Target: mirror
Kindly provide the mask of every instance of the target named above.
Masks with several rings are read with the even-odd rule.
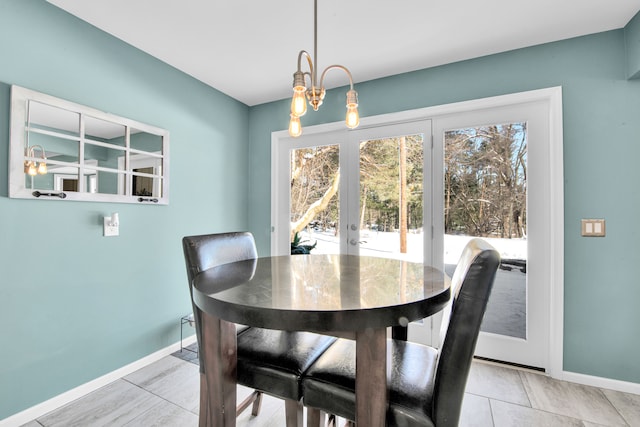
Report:
[[[12,86],[11,101],[11,118],[9,196],[19,198],[57,199],[154,204],[168,204],[168,151],[169,135],[168,131],[107,113],[17,86]]]

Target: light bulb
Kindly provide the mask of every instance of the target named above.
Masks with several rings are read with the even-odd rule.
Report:
[[[45,162],[40,162],[40,163],[37,169],[37,172],[42,175],[47,174],[47,166]]]
[[[351,104],[347,106],[346,121],[346,126],[351,129],[356,128],[359,124],[359,116],[357,106],[357,104]]]
[[[292,98],[291,107],[291,114],[295,115],[299,117],[303,116],[307,111],[307,105],[305,97],[305,93],[306,89],[304,86],[295,86],[293,90],[294,90],[294,94]]]
[[[356,128],[359,124],[359,116],[357,108],[358,104],[357,92],[352,89],[347,92],[347,99],[346,104],[347,108],[346,119],[346,126],[351,129]]]
[[[37,170],[36,166],[34,162],[29,162],[28,169],[28,175],[32,176],[36,176],[37,174]]]
[[[289,127],[289,132],[290,136],[295,137],[299,137],[302,133],[302,129],[299,116],[292,114],[291,113],[290,118],[291,116]]]

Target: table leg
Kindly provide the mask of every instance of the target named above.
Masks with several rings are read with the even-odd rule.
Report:
[[[392,337],[394,340],[398,340],[407,341],[408,337],[408,327],[406,326],[395,326],[393,327],[392,328]]]
[[[387,368],[387,361],[386,328],[380,329],[369,329],[356,333],[356,425],[366,427],[385,427],[388,401],[387,378],[386,372]]]
[[[206,380],[206,376],[201,371],[200,376],[200,390],[199,423],[198,427],[207,427],[211,424],[210,420],[209,411],[209,400]]]
[[[200,426],[213,427],[236,427],[236,382],[237,348],[235,325],[202,312],[201,316],[202,324],[201,342],[200,347],[203,352],[205,382],[207,386],[201,388],[201,393],[205,392],[207,396],[201,396],[201,403],[204,397],[208,402],[208,408],[203,415],[203,407],[200,408]]]

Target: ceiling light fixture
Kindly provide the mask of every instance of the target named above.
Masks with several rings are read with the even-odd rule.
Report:
[[[345,67],[341,65],[331,65],[322,72],[318,86],[317,73],[317,0],[314,0],[314,58],[312,59],[309,53],[303,50],[298,53],[298,66],[297,70],[294,74],[293,89],[294,93],[292,97],[289,130],[289,134],[293,137],[299,137],[302,133],[302,129],[300,121],[300,117],[306,113],[307,109],[306,100],[316,112],[322,103],[325,95],[324,80],[326,73],[330,70],[335,68],[343,70],[347,74],[350,84],[350,89],[347,93],[346,98],[346,105],[347,109],[346,118],[346,123],[347,127],[353,129],[359,125],[358,102],[357,93],[354,89],[352,76],[349,70]],[[307,59],[309,67],[309,72],[302,72],[302,61],[303,55]],[[308,89],[306,83],[306,75],[310,80],[310,85]]]

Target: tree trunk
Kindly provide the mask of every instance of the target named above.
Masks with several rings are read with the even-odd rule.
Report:
[[[290,236],[292,240],[296,232],[300,232],[305,227],[314,219],[317,214],[325,210],[333,196],[337,193],[339,187],[340,177],[340,172],[338,169],[330,187],[325,192],[321,198],[309,206],[309,207],[299,220],[291,224],[291,232]]]
[[[407,253],[407,219],[408,215],[407,178],[406,174],[407,172],[407,164],[406,139],[404,136],[399,139],[399,170],[400,192],[399,198],[400,198],[399,206],[400,238],[400,253]]]
[[[363,188],[362,202],[360,220],[360,229],[361,231],[364,227],[365,214],[367,197],[367,188],[365,185]]]

